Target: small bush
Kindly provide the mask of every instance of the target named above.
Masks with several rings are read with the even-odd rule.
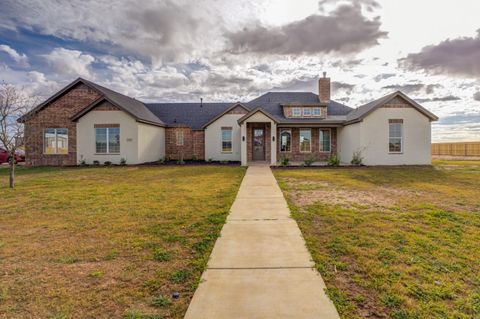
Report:
[[[86,163],[86,161],[87,160],[83,159],[79,161],[79,165],[84,166],[88,165]]]
[[[212,157],[211,159],[210,157],[207,161],[209,162],[207,163],[212,163],[213,161]]]
[[[361,155],[361,151],[357,151],[353,152],[351,163],[353,165],[362,165],[363,157]]]
[[[111,166],[112,164],[112,162],[110,161],[105,161],[104,164],[106,166]]]
[[[331,155],[328,160],[328,165],[331,166],[339,166],[340,164],[340,158],[335,154],[333,155]]]
[[[288,156],[284,156],[282,157],[280,162],[282,166],[288,166],[290,162],[290,160]]]
[[[93,165],[98,166],[100,165],[100,162],[98,160],[94,160],[93,163]]]
[[[158,164],[163,165],[161,164],[165,164],[166,160],[165,157],[161,157],[158,161]]]
[[[128,161],[124,158],[121,158],[120,163],[120,165],[125,166],[127,162]]]
[[[192,155],[192,159],[191,157],[192,161],[197,161],[197,159],[198,159],[196,155]]]
[[[179,165],[184,165],[185,163],[186,162],[182,159],[179,159],[179,161],[178,159],[176,163]]]
[[[310,156],[306,159],[304,161],[304,165],[307,166],[311,166],[315,161],[315,157],[314,159],[313,155]]]

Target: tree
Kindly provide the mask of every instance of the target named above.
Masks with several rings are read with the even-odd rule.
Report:
[[[15,168],[16,163],[15,159],[15,155],[19,147],[26,144],[24,132],[24,125],[16,120],[28,113],[32,108],[34,104],[34,99],[30,97],[22,90],[18,89],[12,85],[2,82],[0,85],[0,147],[4,148],[9,155],[9,184],[10,188],[14,188]]]

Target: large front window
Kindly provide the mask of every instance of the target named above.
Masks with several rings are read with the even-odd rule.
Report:
[[[44,154],[68,154],[68,129],[64,128],[47,128],[44,132]]]
[[[120,129],[119,125],[112,124],[112,125],[95,125],[96,145],[96,154],[116,154],[120,153]]]
[[[280,137],[280,151],[283,152],[290,152],[291,150],[291,131],[289,130],[281,130]]]
[[[295,117],[300,117],[301,115],[301,108],[297,107],[294,107],[292,111],[292,116]]]
[[[299,135],[300,141],[299,139],[300,145],[300,152],[310,152],[311,150],[311,130],[309,129],[300,129],[300,133]]]
[[[320,129],[320,137],[319,135],[320,146],[319,150],[322,152],[330,152],[331,150],[331,130],[329,129]]]
[[[390,119],[389,122],[389,152],[392,153],[401,153],[403,148],[403,120],[401,119]]]
[[[222,127],[221,131],[222,133],[222,152],[227,153],[231,153],[232,151],[232,127]]]

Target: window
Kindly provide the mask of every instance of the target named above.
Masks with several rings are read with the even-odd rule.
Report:
[[[96,154],[116,154],[120,153],[120,126],[117,124],[109,124],[105,125],[101,124],[99,125],[95,125],[96,147]]]
[[[403,133],[403,120],[401,119],[390,119],[389,122],[389,152],[392,153],[401,153],[403,148],[403,143],[402,139]]]
[[[319,131],[320,137],[319,135],[320,146],[319,148],[320,152],[330,152],[331,150],[331,130],[329,129],[320,129]]]
[[[303,108],[303,116],[311,116],[311,108]]]
[[[222,152],[227,153],[231,153],[232,151],[232,127],[223,127],[221,128],[222,146]]]
[[[280,137],[280,151],[283,152],[290,152],[291,150],[291,131],[289,130],[281,130]]]
[[[321,109],[320,107],[316,107],[314,108],[313,109],[313,115],[316,116],[321,116]]]
[[[300,152],[310,152],[311,150],[311,130],[309,129],[300,129]]]
[[[293,110],[292,114],[294,118],[295,117],[300,117],[301,115],[301,109],[298,107],[294,107]]]
[[[179,146],[183,146],[184,144],[184,132],[180,130],[178,131],[176,131],[176,145]]]
[[[68,129],[64,128],[47,128],[44,132],[44,154],[68,154]]]

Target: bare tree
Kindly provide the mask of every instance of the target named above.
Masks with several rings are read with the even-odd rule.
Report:
[[[12,85],[2,82],[0,85],[0,147],[4,148],[9,155],[9,184],[10,188],[14,188],[15,168],[16,162],[15,155],[19,147],[26,144],[24,132],[24,125],[16,120],[28,113],[32,108],[34,104],[34,99],[30,97],[22,90],[17,89]]]

